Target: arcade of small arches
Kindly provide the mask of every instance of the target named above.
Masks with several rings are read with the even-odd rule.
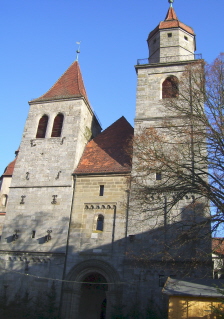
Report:
[[[110,204],[85,204],[85,209],[115,209],[116,207],[116,205]]]

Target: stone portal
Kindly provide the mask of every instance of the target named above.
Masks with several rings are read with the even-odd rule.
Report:
[[[79,307],[79,314],[78,319],[106,319],[106,307],[107,303],[106,292],[108,288],[105,277],[98,273],[91,273],[86,276],[83,281],[81,288],[81,293]]]

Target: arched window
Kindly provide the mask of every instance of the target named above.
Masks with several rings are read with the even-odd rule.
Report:
[[[47,115],[43,115],[39,121],[38,130],[37,128],[36,138],[44,138],[46,133],[48,121],[48,117]]]
[[[51,137],[60,137],[61,135],[62,127],[64,118],[63,114],[60,113],[55,117],[53,126],[52,131]]]
[[[6,207],[8,199],[8,195],[7,194],[3,194],[2,197],[2,206]]]
[[[103,231],[104,221],[104,216],[102,215],[98,215],[96,227],[96,230],[101,231]]]
[[[178,91],[179,93],[178,85],[178,81],[177,77],[173,76],[170,76],[166,78],[162,85],[162,98],[174,98],[178,97]]]

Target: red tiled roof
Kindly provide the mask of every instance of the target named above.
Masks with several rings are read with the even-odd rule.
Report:
[[[212,238],[212,252],[219,255],[224,255],[224,238]]]
[[[45,101],[57,99],[60,99],[76,97],[84,97],[88,101],[87,95],[82,77],[81,71],[79,65],[77,61],[76,61],[72,63],[72,64],[58,80],[50,89],[50,90],[40,97],[31,101],[32,102]]]
[[[157,27],[152,31],[150,33],[148,37],[148,39],[152,37],[157,31],[162,29],[177,28],[181,28],[189,33],[193,35],[195,35],[194,30],[190,27],[179,21],[174,9],[172,8],[174,7],[170,7],[168,11],[164,21],[161,21]]]
[[[6,168],[2,176],[2,177],[7,176],[12,176],[14,169],[17,157],[10,163],[9,164]]]
[[[174,9],[172,8],[174,7],[170,7],[168,10],[167,14],[165,18],[165,20],[178,20],[177,16]]]
[[[130,172],[131,168],[132,148],[132,141],[134,132],[133,128],[127,121],[123,116],[115,122],[96,137],[87,144],[81,159],[74,173],[75,174],[115,173]]]

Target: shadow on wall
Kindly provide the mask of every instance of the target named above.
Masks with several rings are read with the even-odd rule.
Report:
[[[60,235],[53,232],[39,237],[35,233],[35,238],[29,238],[38,242],[40,248],[32,252],[30,243],[21,240],[21,233],[17,232],[18,238],[11,238],[14,234],[2,239],[7,241],[1,254],[0,265],[1,273],[0,278],[1,300],[10,303],[17,295],[24,296],[26,292],[33,301],[40,295],[48,301],[47,295],[54,281],[57,293],[56,299],[58,303],[63,300],[62,310],[64,319],[71,318],[71,304],[74,304],[73,312],[79,313],[79,318],[91,319],[108,318],[105,313],[121,312],[126,314],[131,311],[132,306],[137,302],[139,309],[146,309],[150,299],[158,313],[160,307],[158,299],[161,299],[161,289],[166,277],[172,275],[177,278],[190,277],[211,276],[212,272],[210,238],[204,236],[208,233],[208,224],[206,219],[201,216],[199,220],[188,218],[186,210],[181,221],[152,229],[146,232],[140,232],[141,221],[136,221],[136,232],[125,238],[103,245],[89,238],[89,248],[81,251],[74,250],[73,241],[81,243],[82,236],[81,225],[75,238],[70,238],[65,272],[66,245],[61,245]],[[15,230],[21,229],[22,221],[18,219],[13,221]],[[35,230],[44,225],[40,222],[36,222]],[[89,315],[93,312],[97,314],[94,318]],[[63,275],[66,281],[62,282]],[[65,225],[69,220],[64,220]],[[50,236],[47,241],[46,235]],[[60,294],[62,288],[63,296]],[[46,218],[46,213],[42,213]],[[10,247],[10,251],[5,250]]]

